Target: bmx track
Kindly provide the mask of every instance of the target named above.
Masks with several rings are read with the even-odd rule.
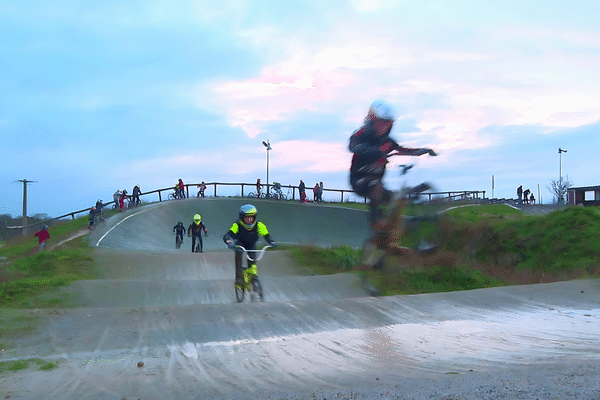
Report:
[[[265,303],[236,303],[233,288],[232,252],[225,250],[221,238],[236,218],[238,206],[248,201],[237,199],[190,199],[146,206],[112,217],[105,228],[90,233],[96,266],[101,270],[103,279],[77,282],[66,290],[77,302],[73,309],[49,310],[1,310],[25,318],[35,316],[39,329],[15,339],[16,346],[1,352],[0,361],[33,358],[60,362],[58,367],[48,371],[30,369],[0,373],[0,397],[14,399],[145,399],[266,398],[277,399],[352,398],[453,399],[508,398],[597,398],[600,394],[600,282],[588,280],[448,293],[374,298],[367,295],[354,275],[312,276],[296,265],[285,251],[269,251],[258,266],[265,290]],[[252,201],[277,243],[359,246],[368,232],[365,212],[345,208],[264,201]],[[172,228],[180,218],[187,225],[195,213],[201,214],[210,234],[204,241],[204,253],[190,253],[190,238],[176,251]]]

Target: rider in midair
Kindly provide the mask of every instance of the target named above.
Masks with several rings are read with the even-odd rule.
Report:
[[[401,146],[389,136],[394,122],[394,117],[391,107],[383,101],[378,100],[373,102],[369,109],[363,125],[352,134],[349,144],[349,150],[354,153],[350,171],[350,182],[355,194],[369,199],[371,227],[376,231],[381,230],[385,221],[382,221],[383,213],[379,207],[391,201],[393,192],[385,188],[382,181],[387,163],[387,157],[390,153],[395,152],[404,156],[419,156],[424,154],[437,155],[431,148],[409,148]]]

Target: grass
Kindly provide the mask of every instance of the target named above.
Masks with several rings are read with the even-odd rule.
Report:
[[[59,250],[49,250],[53,243],[57,243],[70,237],[74,232],[87,227],[87,216],[58,224],[49,229],[51,237],[44,251],[37,253],[37,237],[21,237],[11,241],[5,246],[0,249],[0,256],[6,257],[6,263],[0,265],[0,308],[58,308],[68,306],[68,299],[64,297],[53,297],[59,288],[79,279],[93,279],[96,275],[92,268],[91,250],[83,236],[65,243]]]
[[[37,365],[39,370],[49,371],[59,366],[59,362],[57,361],[50,362],[44,361],[38,358],[30,358],[32,359],[10,361],[0,362],[0,373],[11,371],[17,371],[29,368],[31,364],[32,365]]]
[[[599,208],[568,207],[544,216],[528,216],[505,205],[479,205],[453,209],[445,213],[442,228],[444,239],[442,249],[433,255],[424,257],[404,255],[387,256],[384,271],[358,271],[361,250],[343,247],[328,250],[310,247],[299,247],[292,250],[292,254],[300,265],[310,269],[315,274],[329,274],[345,272],[357,272],[368,278],[382,295],[412,294],[477,289],[507,285],[546,282],[600,276],[600,215]]]

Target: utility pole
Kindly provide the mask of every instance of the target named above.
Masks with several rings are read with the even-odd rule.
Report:
[[[22,225],[22,235],[26,235],[26,231],[25,226],[27,226],[27,184],[30,183],[36,183],[36,181],[31,181],[24,179],[16,181],[18,182],[22,182],[23,184],[23,204]]]

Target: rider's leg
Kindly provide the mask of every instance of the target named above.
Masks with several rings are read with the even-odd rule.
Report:
[[[199,235],[198,235],[197,239],[199,242],[200,251],[202,254],[203,250],[203,242],[201,234]]]
[[[192,247],[191,251],[194,252],[195,252],[196,238],[196,236],[194,235],[192,235]]]
[[[242,259],[242,253],[238,252],[235,252],[235,283],[240,286],[243,285],[243,278]]]

